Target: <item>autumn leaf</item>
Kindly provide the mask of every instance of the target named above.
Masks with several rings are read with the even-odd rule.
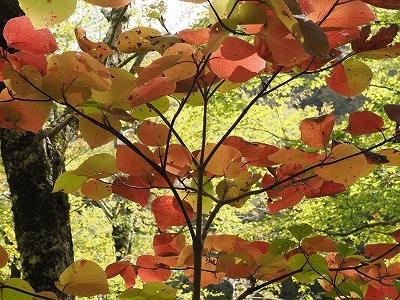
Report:
[[[7,265],[8,261],[8,254],[6,250],[5,250],[3,246],[0,245],[0,268],[2,268]]]
[[[164,233],[156,235],[155,234],[153,241],[153,246],[155,255],[160,256],[166,256],[179,255],[182,249],[186,246],[186,242],[185,237],[183,234],[173,233]]]
[[[156,220],[157,226],[163,231],[168,228],[172,226],[180,226],[186,224],[186,220],[177,201],[175,197],[171,196],[160,196],[153,200],[151,205],[151,209],[153,213]],[[184,209],[190,220],[194,217],[194,213],[192,208],[187,202],[182,202]]]
[[[201,28],[196,30],[190,29],[185,29],[175,34],[175,36],[176,36],[192,45],[198,46],[206,44],[208,40],[210,32],[210,28]]]
[[[372,5],[378,7],[390,9],[400,9],[400,4],[399,0],[361,0],[364,2]]]
[[[64,270],[60,276],[59,281],[55,283],[56,286],[59,290],[68,294],[83,297],[87,297],[102,294],[108,294],[110,293],[107,280],[106,275],[102,268],[94,262],[86,260],[80,260],[73,263],[68,267]]]
[[[75,0],[66,1],[62,0],[54,0],[50,1],[46,0],[20,0],[19,3],[22,9],[25,13],[31,20],[35,28],[45,28],[45,27],[60,23],[65,20],[66,20],[72,15],[76,8],[77,1]]]
[[[370,68],[364,63],[358,60],[354,59],[348,59],[341,63],[334,66],[330,76],[326,77],[326,82],[329,87],[335,92],[344,96],[348,97],[352,97],[360,94],[367,88],[368,88],[373,77],[373,74]]]
[[[165,300],[172,300],[176,299],[177,290],[164,283],[160,282],[148,282],[144,284],[142,289],[137,288],[133,288],[126,290],[120,294],[120,300],[140,300],[144,299]]]
[[[77,39],[78,43],[79,46],[81,50],[89,54],[96,59],[100,61],[102,61],[106,59],[112,52],[110,48],[103,42],[94,42],[90,40],[86,37],[86,31],[82,28],[75,28],[75,35]]]
[[[93,178],[98,179],[108,177],[119,172],[116,166],[116,159],[113,155],[106,153],[100,153],[92,156],[87,159],[76,169],[69,173],[79,176],[84,176]]]
[[[210,69],[218,76],[223,79],[226,79],[235,83],[240,83],[245,82],[259,74],[265,68],[265,61],[257,55],[255,48],[249,43],[241,39],[232,37],[227,37],[218,49],[212,55],[209,64]]]
[[[2,280],[2,284],[12,287],[13,288],[1,288],[0,291],[0,298],[3,300],[16,300],[14,299],[23,300],[32,300],[32,296],[25,293],[23,292],[25,291],[28,293],[34,294],[35,292],[33,288],[29,285],[29,283],[22,279],[18,278],[9,278],[5,280]],[[11,289],[14,288],[16,289]]]
[[[139,176],[153,173],[153,169],[151,165],[142,157],[134,151],[125,145],[119,145],[117,148],[116,155],[117,161],[116,159],[117,168],[123,173],[135,175]],[[153,154],[148,147],[142,144],[136,143],[133,145],[145,156],[151,161],[153,161]]]
[[[128,4],[134,0],[84,0],[85,2],[104,7],[118,8]]]
[[[300,126],[301,136],[301,140],[311,147],[318,148],[327,148],[330,138],[333,127],[335,123],[336,118],[332,113],[327,115],[323,115],[315,118],[308,118],[301,121]]]
[[[394,257],[398,254],[400,253],[400,248],[398,244],[382,243],[378,244],[370,244],[366,246],[365,246],[364,250],[366,254],[367,255],[374,258],[379,257],[383,259],[390,259]]]
[[[339,144],[332,149],[332,155],[327,160],[325,154],[320,155],[320,159],[323,160],[325,165],[321,166],[315,168],[315,172],[320,176],[326,180],[331,181],[342,184],[346,186],[352,185],[361,175],[362,177],[364,171],[367,166],[367,161],[364,155],[355,155],[361,151],[356,147],[351,145],[345,144]],[[352,155],[352,157],[344,159],[343,158],[347,157]],[[343,159],[342,161],[336,162],[334,161]]]
[[[138,274],[143,281],[147,283],[147,282],[151,282],[155,281],[160,282],[167,280],[171,275],[171,270],[168,268],[171,266],[165,265],[162,261],[158,256],[146,255],[142,255],[137,258],[136,263],[137,268],[138,266]]]
[[[106,183],[96,179],[91,179],[83,184],[81,188],[81,190],[82,194],[88,198],[92,199],[96,201],[109,197],[112,193],[112,185],[108,183]]]
[[[158,99],[164,96],[172,94],[175,90],[176,86],[176,82],[167,81],[166,77],[156,77],[145,84],[141,86],[136,87],[131,94],[130,99],[128,99],[128,103],[133,107],[137,107],[141,105]]]
[[[153,46],[150,42],[150,39],[153,37],[161,35],[161,34],[158,30],[148,27],[137,27],[127,31],[123,32],[119,35],[117,43],[117,48],[119,52],[124,53],[128,53],[145,52],[153,50]]]
[[[357,112],[352,112],[349,117],[349,123],[347,127],[342,131],[349,132],[353,137],[361,135],[385,131],[388,128],[383,128],[384,122],[382,118],[378,115],[372,112],[368,111],[359,111]]]
[[[400,105],[398,104],[385,104],[384,107],[385,112],[389,119],[395,122],[397,123],[395,124],[400,124]]]
[[[148,120],[144,120],[138,127],[136,132],[137,136],[142,143],[147,146],[155,146],[160,147],[166,145],[169,133],[169,129],[166,125],[162,124],[155,123]]]
[[[139,177],[135,175],[130,175],[128,178],[119,176],[113,182],[112,188],[112,192],[134,202],[140,204],[143,208],[147,203],[150,196],[150,185],[143,180]]]
[[[132,287],[135,283],[137,275],[137,267],[132,265],[132,263],[128,261],[118,261],[107,266],[105,270],[106,275],[107,279],[112,278],[118,275],[120,275],[123,279],[125,283],[127,289]]]
[[[229,146],[221,145],[215,152],[210,159],[205,170],[217,176],[225,176],[228,178],[234,178],[240,174],[241,162],[241,152],[234,148]],[[208,143],[205,148],[204,157],[207,158],[211,153],[216,145],[212,143]],[[201,156],[198,156],[198,161]]]

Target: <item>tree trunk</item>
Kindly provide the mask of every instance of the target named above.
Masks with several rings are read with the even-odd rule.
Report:
[[[47,290],[60,293],[55,287],[54,282],[58,280],[60,274],[67,266],[73,262],[73,254],[72,241],[69,218],[69,209],[68,196],[61,193],[52,193],[54,181],[64,170],[64,162],[62,156],[42,131],[37,135],[30,132],[21,132],[3,129],[0,133],[1,149],[1,154],[7,177],[11,195],[16,239],[21,259],[23,278],[28,281],[36,291]],[[3,31],[4,25],[9,19],[23,14],[18,5],[18,0],[0,0],[0,30]],[[6,50],[7,46],[2,35],[0,42],[0,46]],[[0,90],[4,89],[4,84],[0,82]]]

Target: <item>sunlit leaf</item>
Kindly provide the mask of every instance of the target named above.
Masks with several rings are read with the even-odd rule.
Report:
[[[17,49],[25,51],[35,55],[45,54],[49,54],[54,52],[58,49],[56,41],[51,32],[47,28],[43,29],[35,30],[28,16],[23,16],[10,19],[6,24],[4,28],[3,35],[7,43],[8,47]],[[38,6],[36,2],[34,6]]]
[[[161,282],[148,282],[143,285],[143,289],[133,288],[127,290],[123,292],[119,296],[121,300],[144,300],[148,299],[161,300],[174,300],[176,296],[177,291],[173,288],[166,284]]]
[[[151,146],[158,146],[158,147],[166,145],[169,132],[169,128],[165,125],[156,123],[146,120],[141,123],[137,129],[136,134],[139,139],[144,145]]]
[[[151,209],[155,217],[157,225],[162,231],[172,226],[180,226],[186,224],[186,220],[178,203],[175,197],[171,196],[160,196],[153,200],[151,205]],[[195,216],[191,206],[188,203],[184,202],[182,204],[189,219],[191,219]]]
[[[103,7],[107,7],[118,8],[128,4],[134,0],[83,0],[94,5],[102,6]]]
[[[295,238],[299,241],[303,240],[306,236],[310,235],[313,231],[313,227],[307,224],[302,224],[300,225],[295,225],[288,228],[288,229]]]
[[[56,24],[61,22],[67,19],[72,15],[76,8],[77,1],[75,0],[66,1],[62,0],[54,0],[50,1],[46,0],[19,0],[19,4],[24,11],[29,17],[36,28],[42,28]]]
[[[301,121],[300,126],[301,136],[301,140],[311,147],[318,148],[327,148],[330,138],[333,127],[335,123],[336,118],[333,114],[329,114],[313,118],[308,118]]]
[[[139,176],[151,173],[153,172],[153,168],[145,159],[125,145],[118,145],[116,154],[117,162],[117,168],[122,172],[127,174],[131,174]],[[133,145],[145,156],[151,161],[153,161],[153,154],[148,147],[142,144],[137,143]]]
[[[107,266],[105,270],[105,271],[107,278],[112,278],[118,275],[119,275],[124,279],[125,283],[127,289],[132,287],[135,283],[137,275],[137,267],[132,265],[132,263],[128,261],[118,261]]]
[[[234,279],[245,278],[253,274],[254,270],[251,266],[251,261],[248,255],[241,252],[235,252],[227,254],[223,254],[219,257],[218,262],[216,268],[217,271],[225,273],[227,277]]]
[[[209,36],[210,32],[210,28],[202,28],[195,30],[189,29],[185,29],[175,34],[175,36],[176,36],[189,43],[196,46],[199,46],[207,43]]]
[[[271,255],[267,253],[268,254],[262,254],[257,258],[256,263],[257,264],[256,271],[256,277],[262,280],[270,280],[286,273],[287,273],[288,261],[284,257],[280,256]]]
[[[73,174],[72,171],[68,171],[58,176],[58,177],[56,181],[52,192],[58,192],[60,191],[66,193],[72,193],[80,189],[84,183],[88,181],[90,177],[84,176],[78,176]]]
[[[76,169],[70,173],[79,176],[85,176],[97,179],[101,178],[108,177],[119,172],[116,166],[116,159],[113,155],[106,153],[99,153],[101,154],[96,154],[92,156],[87,159]]]
[[[171,271],[168,265],[161,263],[160,257],[149,255],[142,255],[137,258],[136,263],[137,268],[138,266],[138,274],[144,282],[150,282],[157,281],[161,282],[167,280],[171,275]]]
[[[102,61],[108,57],[111,53],[112,52],[110,48],[103,42],[94,42],[90,40],[86,37],[86,31],[82,28],[75,28],[75,35],[77,39],[78,43],[79,46],[81,50],[89,54],[95,58],[100,61]]]
[[[29,283],[22,279],[18,278],[10,278],[6,280],[5,279],[4,284],[17,289],[22,290],[20,291],[2,287],[0,290],[0,299],[5,300],[32,300],[32,296],[24,293],[21,291],[25,291],[29,293],[35,293],[34,289],[29,285]]]
[[[172,94],[175,90],[176,86],[176,82],[167,81],[165,77],[158,77],[151,80],[144,85],[136,87],[133,91],[130,98],[127,102],[133,107],[137,107],[141,105],[160,98],[164,96]]]
[[[117,177],[114,181],[112,187],[112,192],[134,202],[140,204],[143,208],[147,203],[150,196],[150,188],[149,190],[150,185],[142,180],[139,176],[131,175],[127,178],[123,177]]]
[[[382,118],[378,115],[372,112],[368,111],[360,111],[356,112],[352,112],[349,117],[349,123],[347,127],[342,131],[349,132],[352,136],[356,136],[378,132],[382,132],[388,128],[383,128],[384,122]]]
[[[164,256],[179,255],[182,249],[186,246],[186,242],[185,237],[183,234],[173,233],[164,233],[156,235],[155,234],[153,241],[153,246],[155,255],[160,256]]]
[[[249,43],[239,38],[227,37],[218,49],[213,53],[209,62],[210,69],[221,78],[237,83],[245,82],[259,74],[265,68],[265,61],[257,55],[255,48]]]
[[[56,294],[52,292],[48,291],[41,291],[43,292],[39,292],[35,294],[39,296],[37,297],[33,297],[32,300],[42,300],[44,296],[45,297],[47,298],[45,299],[52,299],[57,300],[58,298]]]
[[[346,186],[352,185],[363,173],[367,165],[366,159],[364,155],[355,155],[361,151],[354,146],[346,144],[340,144],[333,148],[332,153],[332,157],[325,160],[325,163],[329,163],[329,165],[320,166],[315,168],[315,172],[320,176],[326,180],[331,181],[338,183],[344,184]],[[324,159],[325,157],[325,153],[319,158]],[[344,159],[342,158],[352,155],[352,157]],[[342,159],[342,161],[336,162],[334,161]]]
[[[126,53],[145,52],[153,50],[153,46],[149,40],[153,37],[161,35],[161,34],[158,30],[148,27],[137,27],[122,33],[118,36],[117,48],[119,52]]]
[[[400,1],[398,0],[361,0],[364,2],[372,5],[378,7],[386,8],[391,9],[400,9]]]
[[[331,72],[330,76],[326,78],[326,82],[329,87],[334,91],[339,94],[348,97],[352,97],[361,94],[369,86],[373,76],[371,69],[364,63],[358,60],[354,59],[348,59],[341,63],[336,65]]]
[[[240,174],[241,162],[241,154],[238,150],[234,148],[229,146],[221,145],[212,156],[208,163],[205,170],[217,176],[225,176],[228,178],[234,178]],[[204,157],[206,158],[209,156],[216,145],[211,143],[210,143],[206,145],[205,150]]]
[[[185,43],[178,43],[168,48],[164,53],[163,56],[176,55],[181,55],[181,57],[174,66],[169,68],[164,71],[164,75],[168,81],[172,81],[176,82],[193,76],[197,73],[198,69],[196,62],[194,60],[195,54],[193,46]]]
[[[81,188],[81,191],[83,195],[96,201],[109,197],[112,193],[112,185],[95,179],[91,179],[83,184]]]
[[[371,257],[378,257],[386,259],[390,259],[394,257],[398,254],[400,253],[400,249],[399,244],[381,243],[379,244],[372,244],[365,246],[364,250],[367,255]]]

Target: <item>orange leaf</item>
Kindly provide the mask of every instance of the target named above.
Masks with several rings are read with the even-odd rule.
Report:
[[[326,78],[326,82],[329,87],[335,92],[341,95],[348,97],[352,97],[360,94],[367,88],[368,88],[373,77],[373,74],[370,68],[364,63],[358,60],[354,59],[349,59],[335,66],[331,72],[330,76]]]
[[[131,95],[130,99],[128,101],[132,107],[136,107],[149,102],[160,98],[163,96],[171,94],[175,91],[176,83],[174,82],[167,81],[165,77],[158,77],[151,80],[144,85],[135,88]]]
[[[153,45],[151,45],[150,40],[153,37],[161,35],[161,34],[158,30],[148,27],[137,27],[128,31],[121,33],[118,38],[117,47],[118,51],[124,53],[128,53],[145,52],[153,50]]]
[[[17,49],[28,52],[35,55],[45,54],[49,54],[55,52],[58,48],[55,39],[49,29],[45,28],[43,29],[35,30],[28,16],[23,16],[10,19],[6,24],[4,28],[3,34],[4,38],[7,42],[8,47]]]
[[[112,185],[98,180],[93,179],[86,182],[82,185],[81,190],[82,194],[89,198],[93,199],[93,200],[97,201],[101,199],[106,198],[112,194]]]
[[[166,145],[169,132],[169,128],[163,124],[159,124],[146,120],[145,119],[139,126],[136,132],[137,136],[141,142],[145,145],[150,146],[156,146],[158,147]]]
[[[154,281],[161,282],[167,280],[171,275],[171,270],[167,268],[171,267],[163,262],[160,257],[148,255],[142,255],[137,258],[136,264],[138,268],[138,274],[144,282],[150,282]]]
[[[75,35],[77,39],[78,43],[79,46],[81,50],[89,54],[96,59],[100,61],[102,61],[106,59],[112,52],[110,48],[103,42],[94,42],[90,40],[86,37],[86,31],[82,28],[75,28]]]
[[[168,81],[172,81],[176,82],[194,76],[197,72],[197,65],[194,60],[195,54],[193,46],[185,43],[178,43],[168,48],[164,53],[163,56],[180,55],[182,56],[175,65],[169,68],[164,71],[164,75]]]
[[[151,205],[151,209],[155,217],[157,225],[162,231],[172,226],[178,226],[185,225],[186,221],[176,198],[172,196],[160,196],[153,200]],[[183,205],[186,212],[190,220],[194,217],[194,213],[192,207],[187,202],[183,201]]]
[[[185,248],[186,244],[185,236],[183,234],[173,233],[163,233],[154,236],[153,243],[154,251],[155,255],[160,256],[170,256],[179,255],[182,249]]]
[[[332,113],[327,115],[323,115],[315,118],[308,118],[301,121],[300,126],[301,136],[301,140],[311,147],[318,148],[327,148],[330,138],[333,127],[335,123],[336,118]]]
[[[379,257],[385,259],[390,259],[394,257],[398,254],[400,253],[400,248],[398,244],[380,243],[382,244],[373,244],[365,246],[364,250],[366,254],[366,255],[370,256],[374,258]]]
[[[177,176],[182,177],[186,175],[191,169],[192,158],[191,154],[189,150],[183,146],[179,144],[171,144],[168,148],[168,156],[166,162],[166,171]],[[165,155],[165,148],[159,148],[155,150],[154,156],[160,165],[164,163]]]
[[[257,55],[255,48],[249,43],[239,38],[227,37],[218,49],[218,50],[213,53],[209,62],[210,69],[219,77],[237,83],[241,83],[245,82],[259,74],[265,68],[265,61]]]
[[[208,40],[210,32],[210,28],[202,28],[195,30],[189,29],[185,29],[175,34],[175,36],[176,36],[185,41],[191,44],[196,46],[200,46],[206,44]]]
[[[135,283],[137,275],[137,267],[132,265],[132,263],[128,261],[118,261],[107,266],[105,272],[107,276],[107,278],[111,278],[120,275],[123,279],[125,283],[127,289],[132,287]]]
[[[3,248],[4,247],[0,245],[0,268],[2,268],[7,265],[8,261],[8,255],[7,251]]]
[[[134,202],[139,203],[143,208],[147,203],[150,196],[150,185],[142,180],[141,178],[135,175],[131,175],[127,178],[119,176],[114,180],[112,188],[112,192]]]
[[[141,156],[135,152],[125,145],[119,145],[117,148],[116,155],[117,161],[116,159],[117,168],[122,172],[127,174],[131,174],[139,176],[153,173],[153,169],[149,163]],[[142,144],[136,143],[134,145],[141,153],[152,161],[153,161],[153,154],[148,147]]]
[[[349,119],[349,123],[347,127],[342,131],[349,132],[353,137],[361,135],[385,131],[388,128],[383,128],[384,122],[382,118],[376,114],[372,112],[368,111],[360,111],[358,112],[354,112],[350,114]]]
[[[108,294],[110,293],[107,280],[106,275],[102,268],[94,262],[86,260],[80,260],[75,262],[65,269],[60,276],[59,281],[55,283],[56,287],[60,290],[68,294],[83,297],[88,297],[100,294]]]
[[[229,146],[221,145],[216,151],[213,155],[209,161],[205,170],[217,176],[225,176],[228,178],[232,178],[236,177],[240,174],[241,162],[241,155],[240,151],[234,148]],[[204,156],[206,159],[214,148],[216,144],[210,143],[206,145],[205,150]]]
[[[360,150],[354,146],[346,144],[339,144],[333,148],[331,158],[326,159],[326,155],[324,154],[320,155],[319,159],[324,161],[331,164],[322,166],[315,168],[315,172],[320,176],[326,180],[331,181],[342,184],[346,186],[352,185],[358,178],[362,176],[367,166],[367,161],[364,155],[356,155]],[[351,155],[355,155],[351,157],[342,160],[338,162],[333,162]]]

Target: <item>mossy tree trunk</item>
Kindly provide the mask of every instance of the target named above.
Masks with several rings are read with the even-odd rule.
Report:
[[[54,143],[42,132],[36,134],[3,129],[0,133],[1,154],[10,190],[16,238],[21,260],[23,278],[29,282],[36,291],[50,290],[59,294],[54,284],[63,270],[73,262],[73,251],[69,215],[69,205],[67,195],[60,193],[52,193],[53,186],[56,178],[64,171],[63,153],[54,147]],[[0,30],[3,31],[4,25],[9,19],[23,14],[18,5],[18,0],[0,0]],[[6,50],[7,46],[2,35],[0,42],[0,46]],[[0,90],[4,89],[4,84],[0,82]]]

